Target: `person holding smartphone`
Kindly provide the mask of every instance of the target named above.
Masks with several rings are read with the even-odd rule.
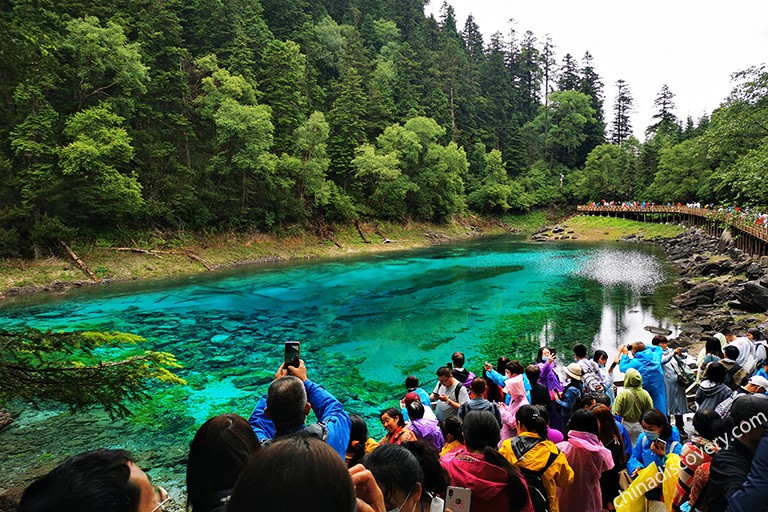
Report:
[[[657,409],[651,409],[644,413],[641,420],[643,431],[639,436],[627,465],[627,470],[631,477],[635,478],[639,471],[654,462],[663,473],[668,453],[674,453],[680,455],[682,450],[682,446],[677,428],[670,425],[665,414]],[[648,499],[662,501],[661,488],[653,490],[658,492],[647,497]]]
[[[277,371],[274,380],[255,408],[249,420],[251,426],[262,444],[269,444],[274,439],[290,436],[305,436],[318,438],[328,443],[344,461],[351,430],[351,420],[340,402],[320,385],[310,380],[304,361],[299,358],[297,366],[290,366],[283,363]],[[306,426],[306,418],[311,409],[319,421]]]

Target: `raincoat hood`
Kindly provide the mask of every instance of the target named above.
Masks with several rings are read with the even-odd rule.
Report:
[[[507,393],[515,399],[526,396],[524,383],[522,375],[518,375],[506,380],[505,384],[504,389]]]
[[[633,368],[631,368],[626,371],[624,378],[624,387],[629,388],[637,388],[642,386],[642,377],[639,371]]]
[[[472,489],[473,499],[476,495],[480,500],[492,500],[505,490],[508,484],[508,473],[501,468],[486,462],[482,454],[472,454],[465,451],[460,451],[448,455],[454,460],[447,467],[452,481]],[[462,460],[466,458],[474,460]]]
[[[722,389],[725,385],[721,383],[722,384],[716,384],[708,380],[704,380],[699,387],[699,392],[705,397],[712,397],[720,393]]]

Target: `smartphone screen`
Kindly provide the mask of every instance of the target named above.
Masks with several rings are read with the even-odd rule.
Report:
[[[471,490],[467,488],[449,486],[446,492],[445,509],[450,509],[455,512],[464,511],[469,511],[471,504]]]
[[[289,366],[298,367],[300,363],[299,364],[300,354],[300,343],[295,341],[285,342],[284,366]]]
[[[654,442],[656,442],[658,447],[661,449],[666,450],[667,442],[661,439],[658,439]]]

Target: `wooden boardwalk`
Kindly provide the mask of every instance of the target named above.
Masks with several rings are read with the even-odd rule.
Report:
[[[736,246],[743,251],[751,255],[762,256],[768,255],[768,229],[746,222],[742,219],[726,212],[703,208],[691,208],[683,206],[663,206],[629,207],[621,205],[615,206],[581,205],[577,207],[577,212],[581,214],[617,217],[648,222],[665,222],[682,223],[702,228],[714,236],[720,236],[724,230],[729,230]]]

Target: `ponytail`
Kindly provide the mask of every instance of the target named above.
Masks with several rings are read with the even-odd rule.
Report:
[[[536,433],[541,439],[545,440],[548,438],[547,421],[540,410],[538,406],[528,405],[523,405],[517,412],[515,417],[527,430]]]
[[[523,482],[520,474],[516,468],[494,448],[487,446],[483,452],[485,462],[489,463],[502,469],[507,472],[507,490],[509,498],[508,508],[509,512],[520,512],[528,505],[529,499],[529,493],[527,487]]]

